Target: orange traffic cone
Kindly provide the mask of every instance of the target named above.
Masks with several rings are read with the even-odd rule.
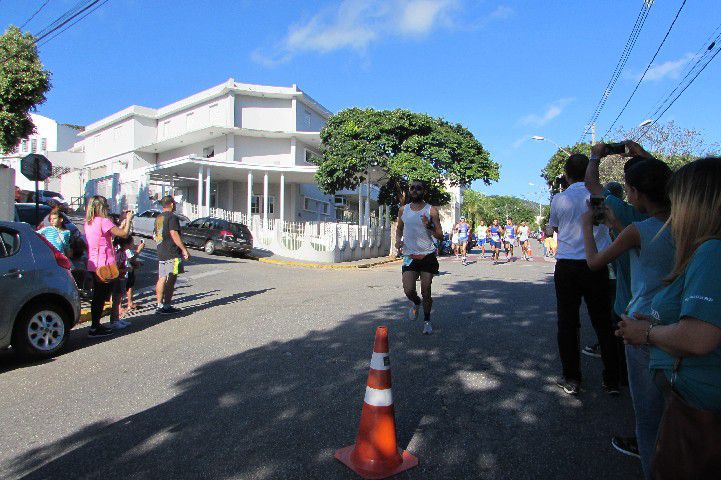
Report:
[[[386,327],[377,327],[359,428],[355,444],[336,451],[335,458],[343,463],[364,479],[382,479],[409,469],[418,465],[418,459],[408,452],[398,448],[396,435],[392,395],[388,340],[388,332]]]

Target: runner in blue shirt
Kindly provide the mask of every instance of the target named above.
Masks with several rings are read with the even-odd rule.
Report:
[[[513,257],[513,253],[514,244],[516,236],[516,227],[517,226],[513,225],[512,218],[507,218],[507,223],[504,229],[504,243],[506,258],[509,262],[511,257]],[[510,251],[510,257],[508,256]]]
[[[470,225],[466,221],[464,216],[461,216],[460,221],[457,226],[458,230],[458,239],[462,260],[463,265],[467,265],[467,248],[469,239]]]
[[[492,258],[496,263],[499,259],[500,251],[501,247],[502,227],[500,227],[498,219],[494,219],[490,228],[488,229],[490,242],[492,249]]]

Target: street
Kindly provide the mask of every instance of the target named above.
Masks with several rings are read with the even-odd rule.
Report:
[[[128,319],[134,324],[117,335],[100,340],[87,339],[87,323],[73,329],[68,350],[53,360],[36,364],[19,363],[10,352],[0,352],[0,478],[49,479],[85,478],[120,479],[281,479],[355,479],[351,471],[333,459],[333,451],[354,442],[364,394],[375,327],[388,325],[398,443],[419,457],[420,465],[398,477],[417,479],[594,479],[640,477],[640,462],[615,452],[610,443],[611,436],[632,433],[633,415],[627,390],[617,399],[601,393],[601,360],[583,357],[584,383],[580,397],[566,397],[554,383],[561,369],[557,356],[553,265],[538,257],[534,261],[495,265],[472,254],[468,267],[449,257],[441,259],[441,274],[434,280],[434,334],[421,336],[422,323],[405,320],[407,304],[401,289],[399,262],[369,269],[328,270],[270,265],[256,261],[209,255],[196,251],[178,285],[174,305],[183,310],[175,316],[156,317],[151,287],[155,277],[154,242],[148,241],[144,266],[137,280],[143,308]],[[585,312],[582,321],[581,344],[596,342]]]

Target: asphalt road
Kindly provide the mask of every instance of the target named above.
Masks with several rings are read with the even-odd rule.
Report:
[[[132,317],[133,326],[113,338],[88,340],[86,325],[74,329],[67,352],[49,362],[21,364],[8,352],[0,353],[0,479],[52,479],[343,479],[356,477],[333,457],[334,450],[354,442],[361,409],[375,327],[389,326],[398,443],[418,456],[420,466],[397,477],[415,479],[575,479],[640,478],[639,461],[616,453],[609,444],[612,435],[632,432],[633,416],[627,391],[614,400],[601,393],[600,360],[583,358],[584,390],[578,398],[567,397],[553,384],[560,369],[556,347],[552,265],[541,260],[495,265],[472,256],[467,268],[450,258],[441,262],[442,274],[435,279],[434,335],[421,336],[421,323],[403,320],[407,304],[401,293],[399,264],[364,270],[322,270],[271,265],[224,257],[210,257],[196,250],[176,294],[176,305],[184,310],[172,317],[155,317],[149,289],[155,274],[153,243],[148,242],[146,267],[138,279],[145,308]],[[582,338],[585,343],[595,340],[588,321],[584,316]]]

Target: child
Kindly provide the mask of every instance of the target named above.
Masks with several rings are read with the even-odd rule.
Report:
[[[145,247],[144,241],[141,241],[136,247],[133,237],[131,236],[123,241],[121,245],[125,250],[127,261],[126,295],[127,299],[127,307],[126,312],[137,309],[137,305],[133,301],[133,289],[135,281],[135,270],[141,267],[144,264],[136,258]]]
[[[109,327],[113,329],[122,329],[127,327],[131,324],[121,318],[126,314],[122,307],[122,301],[126,291],[127,261],[125,250],[122,246],[122,242],[127,240],[120,237],[115,237],[113,242],[115,247],[115,259],[119,274],[117,281],[113,285],[112,298],[112,305],[110,317],[110,323]]]
[[[71,237],[71,233],[64,225],[64,220],[60,213],[59,207],[55,206],[48,215],[50,226],[45,227],[38,230],[38,233],[48,240],[57,250],[67,256],[70,256],[71,250],[70,245]]]

